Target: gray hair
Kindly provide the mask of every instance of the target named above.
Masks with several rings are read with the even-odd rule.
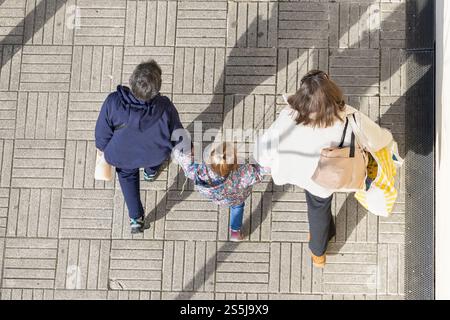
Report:
[[[155,97],[159,92],[161,88],[162,81],[161,77],[162,73],[160,66],[153,60],[149,60],[138,65],[135,69],[130,77],[129,82],[131,90],[134,96],[139,99],[145,101],[149,101]]]

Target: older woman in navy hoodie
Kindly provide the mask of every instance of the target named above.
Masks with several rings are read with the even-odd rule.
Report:
[[[120,184],[129,212],[131,232],[136,233],[143,232],[145,215],[140,196],[139,168],[144,168],[144,181],[154,181],[163,162],[170,157],[171,151],[178,141],[171,141],[172,134],[175,130],[183,128],[176,108],[168,98],[160,95],[162,71],[158,64],[153,60],[138,65],[131,76],[129,81],[130,87],[118,86],[117,91],[110,94],[105,101],[102,107],[95,128],[96,147],[103,153],[107,162],[115,167],[118,175]]]

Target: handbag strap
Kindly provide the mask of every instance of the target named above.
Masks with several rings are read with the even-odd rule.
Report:
[[[351,141],[350,150],[350,158],[354,158],[355,156],[356,149],[355,144],[356,137],[352,129]],[[356,124],[356,117],[354,113],[352,116]],[[347,119],[348,121],[348,118]]]
[[[346,121],[343,134],[341,140],[340,145],[339,143],[339,148],[343,148],[343,147],[345,140],[346,136],[349,123],[348,117],[347,119],[346,117]]]
[[[356,137],[353,131],[352,130],[350,149],[350,153],[349,157],[352,158],[356,157],[355,156],[356,149],[355,145]],[[346,119],[346,123],[345,125],[343,134],[339,148],[343,148],[348,128],[349,122],[348,116]],[[355,122],[356,124],[356,118],[354,113],[353,116]]]
[[[355,135],[352,131],[351,141],[350,150],[350,158],[354,158],[355,156],[356,149],[355,146]]]

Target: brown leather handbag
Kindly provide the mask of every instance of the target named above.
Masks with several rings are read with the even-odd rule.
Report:
[[[312,178],[314,182],[323,187],[334,191],[349,192],[364,190],[367,173],[368,156],[364,150],[359,145],[356,141],[355,134],[352,132],[350,147],[343,147],[349,124],[349,119],[347,118],[341,142],[339,146],[335,148],[326,148],[322,150],[319,162],[315,172]],[[354,120],[356,121],[355,115],[353,115]]]

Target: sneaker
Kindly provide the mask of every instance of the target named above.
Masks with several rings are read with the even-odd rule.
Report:
[[[150,182],[154,182],[155,181],[157,176],[157,172],[153,174],[148,174],[144,169],[144,181]]]
[[[145,218],[141,217],[137,219],[130,219],[131,234],[135,234],[144,232],[144,219]]]
[[[321,269],[325,267],[326,263],[326,255],[320,256],[315,256],[314,254],[310,254],[312,255],[312,259],[313,265],[317,268],[321,268]]]
[[[230,241],[233,242],[239,242],[243,241],[243,236],[241,232],[242,231],[238,231],[230,230]]]

